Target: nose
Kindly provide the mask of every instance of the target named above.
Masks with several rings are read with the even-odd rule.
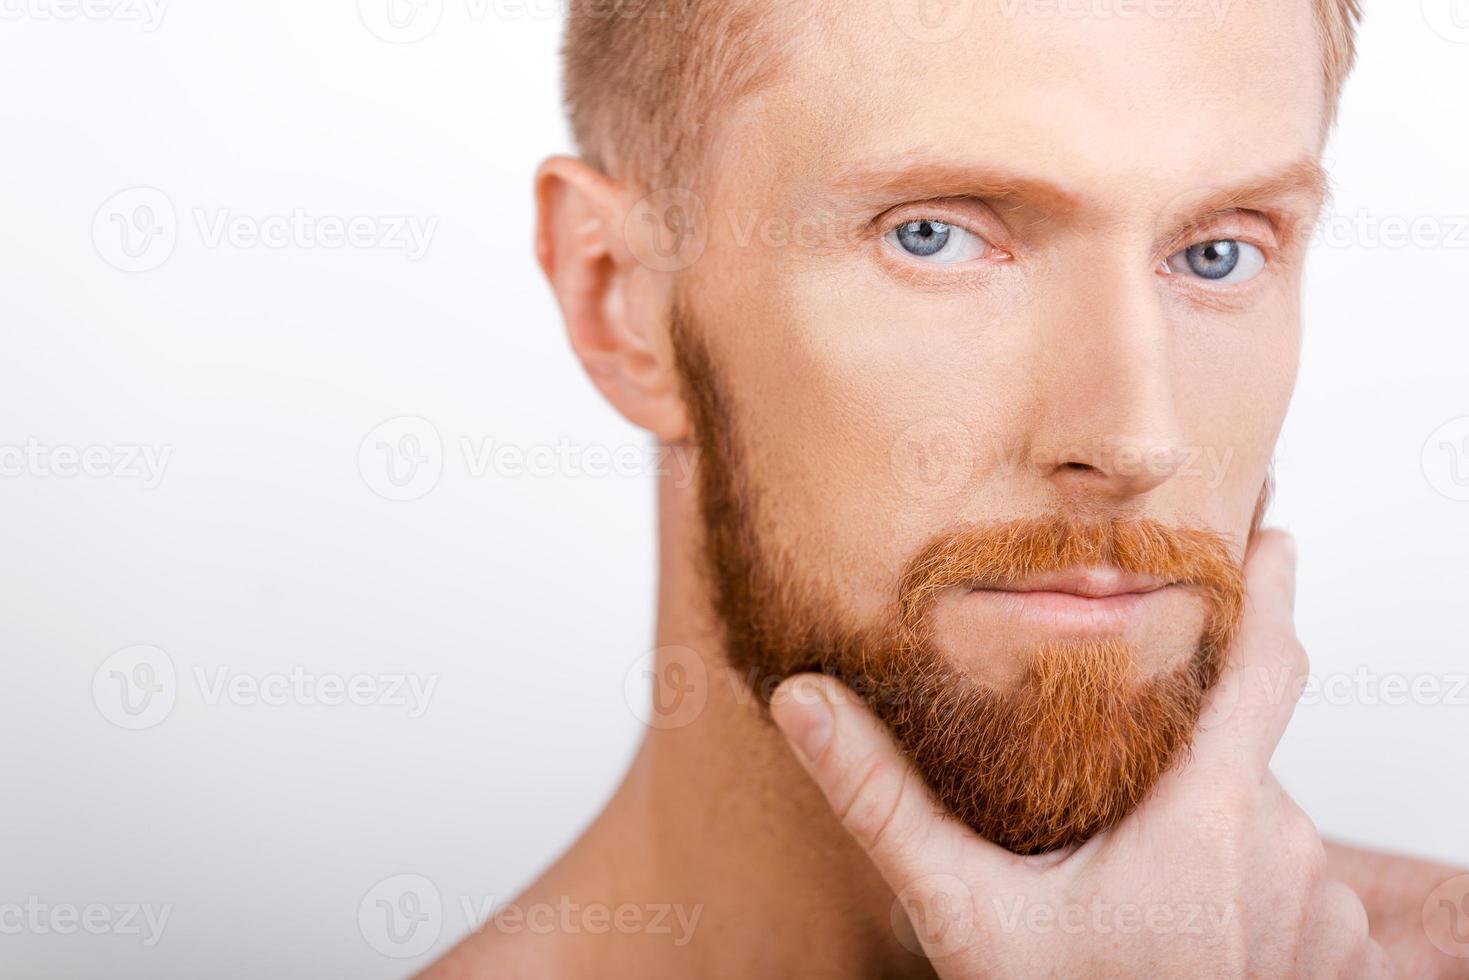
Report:
[[[1080,496],[1115,503],[1139,498],[1177,475],[1186,456],[1173,385],[1170,326],[1157,285],[1143,275],[1090,276],[1056,291],[1064,297],[1042,316],[1033,335],[1035,371],[1029,458],[1040,475],[1068,497]]]

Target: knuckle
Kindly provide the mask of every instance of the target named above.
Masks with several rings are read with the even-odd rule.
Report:
[[[1341,934],[1356,940],[1364,940],[1369,934],[1369,918],[1364,904],[1354,890],[1340,881],[1330,880],[1323,884],[1321,903],[1323,914]]]
[[[907,786],[903,771],[889,760],[877,758],[869,762],[854,785],[840,813],[840,821],[849,833],[864,847],[871,850],[890,840]]]
[[[1319,881],[1325,874],[1327,862],[1324,846],[1314,822],[1306,812],[1292,801],[1286,801],[1281,815],[1280,846],[1285,861],[1305,882],[1312,883]]]
[[[1309,673],[1310,667],[1310,659],[1308,651],[1297,635],[1293,631],[1284,641],[1282,653],[1284,661],[1296,677],[1303,677]]]

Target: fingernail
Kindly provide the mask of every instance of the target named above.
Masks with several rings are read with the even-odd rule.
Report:
[[[783,686],[772,701],[772,716],[789,740],[808,761],[815,761],[824,751],[831,739],[834,721],[831,706],[815,678],[802,677]]]

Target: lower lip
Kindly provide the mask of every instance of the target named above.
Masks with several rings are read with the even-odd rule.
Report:
[[[1096,597],[1091,597],[1056,591],[1007,591],[987,589],[972,590],[970,596],[981,601],[994,603],[1011,616],[1027,624],[1054,631],[1079,634],[1097,634],[1118,633],[1137,623],[1150,607],[1160,602],[1172,587],[1166,586],[1155,590]]]

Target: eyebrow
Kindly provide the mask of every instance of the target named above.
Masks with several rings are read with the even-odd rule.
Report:
[[[1050,180],[987,163],[934,160],[914,154],[892,160],[850,164],[837,171],[826,183],[841,196],[860,199],[888,197],[896,193],[913,197],[965,197],[1024,200],[1064,209],[1079,206],[1081,196]]]
[[[1201,198],[1201,207],[1222,210],[1242,208],[1258,203],[1299,196],[1317,204],[1323,203],[1329,193],[1329,177],[1317,159],[1312,156],[1302,158],[1294,163],[1273,173],[1234,188],[1222,187],[1214,194]]]
[[[1054,210],[1080,209],[1087,195],[1046,177],[980,161],[931,160],[915,153],[890,160],[850,164],[839,169],[826,182],[828,189],[856,203],[879,202],[900,196],[915,200],[944,197],[964,197],[1035,204]],[[1318,207],[1324,201],[1329,187],[1328,176],[1315,156],[1306,156],[1276,171],[1238,185],[1203,189],[1193,209],[1201,213],[1239,210],[1297,196]]]

